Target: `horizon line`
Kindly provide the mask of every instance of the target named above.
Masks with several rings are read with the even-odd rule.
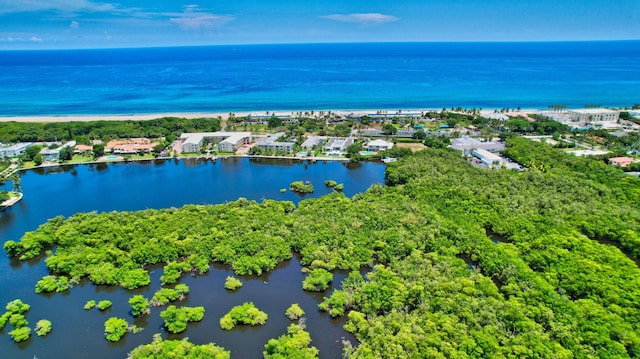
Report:
[[[215,47],[252,46],[282,46],[309,45],[370,44],[509,44],[562,43],[583,43],[626,42],[639,42],[640,38],[636,39],[625,39],[571,40],[522,40],[498,41],[488,40],[474,41],[470,40],[458,41],[357,41],[351,42],[347,41],[343,42],[287,42],[265,43],[247,43],[225,44],[206,44],[184,45],[171,45],[131,46],[97,47],[61,47],[57,48],[53,47],[33,48],[20,48],[4,49],[0,48],[0,52],[9,51],[58,51],[81,50],[123,50],[146,49],[181,48]]]

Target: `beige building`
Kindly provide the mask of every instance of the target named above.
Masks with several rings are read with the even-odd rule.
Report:
[[[599,108],[595,108],[593,109],[584,109],[568,110],[567,114],[568,114],[569,125],[578,124],[590,124],[596,126],[609,127],[613,127],[618,124],[619,112],[614,110]]]
[[[209,132],[207,133],[184,133],[179,137],[182,141],[182,152],[187,153],[192,153],[200,151],[200,149],[205,139],[211,139],[215,142],[218,142],[218,147],[221,152],[233,152],[243,145],[251,143],[251,132]]]

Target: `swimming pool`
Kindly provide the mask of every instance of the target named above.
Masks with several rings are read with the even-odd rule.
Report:
[[[377,152],[371,151],[360,151],[360,155],[366,156],[367,155],[373,155]]]

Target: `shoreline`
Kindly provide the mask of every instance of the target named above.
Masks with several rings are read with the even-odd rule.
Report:
[[[132,159],[100,160],[94,161],[67,163],[51,163],[25,168],[17,168],[14,172],[28,171],[30,170],[52,168],[64,166],[84,165],[107,164],[117,163],[115,164],[128,163],[149,162],[159,160],[165,161],[170,160],[187,160],[191,159],[212,161],[223,160],[231,158],[266,159],[289,160],[301,161],[300,162],[308,161],[312,163],[324,161],[345,162],[350,162],[349,158],[315,157],[298,157],[276,156],[252,155],[225,155],[223,156],[198,156],[176,157],[160,157],[154,158]],[[365,161],[369,161],[371,160],[363,159]]]
[[[64,122],[114,121],[126,121],[130,120],[139,121],[151,120],[164,117],[172,117],[192,119],[193,118],[220,118],[227,121],[231,112],[237,117],[245,117],[250,115],[259,116],[265,116],[266,112],[274,113],[278,116],[289,115],[300,112],[304,113],[313,111],[314,115],[321,112],[325,113],[330,112],[342,116],[354,115],[355,116],[362,116],[379,112],[385,112],[389,115],[396,115],[399,111],[410,114],[433,111],[434,112],[440,112],[442,108],[437,109],[433,108],[427,108],[423,109],[347,109],[325,110],[320,109],[294,110],[272,110],[229,112],[197,112],[159,113],[137,114],[105,114],[67,115],[0,116],[0,122],[16,122],[39,123]],[[534,109],[522,109],[518,112],[514,110],[504,114],[533,113],[544,110]],[[489,114],[495,112],[492,110],[482,109],[481,114]]]

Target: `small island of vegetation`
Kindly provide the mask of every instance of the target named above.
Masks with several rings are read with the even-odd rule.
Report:
[[[329,286],[333,279],[333,274],[322,268],[315,268],[310,271],[308,276],[305,279],[302,284],[304,290],[309,291],[322,291],[326,290]]]
[[[213,344],[196,345],[189,342],[187,338],[180,340],[163,340],[161,334],[154,334],[153,339],[151,343],[142,345],[137,347],[130,352],[128,359],[168,358],[179,358],[194,359],[198,358],[221,359],[230,359],[230,352]]]
[[[155,292],[150,302],[154,306],[162,306],[174,301],[179,300],[183,300],[189,292],[189,287],[184,284],[179,284],[172,288],[161,288],[159,291]]]
[[[105,336],[108,341],[116,342],[120,340],[128,331],[128,324],[126,320],[121,318],[115,317],[111,317],[105,321],[104,326],[104,332]]]
[[[297,320],[303,317],[305,313],[304,310],[300,307],[298,303],[294,303],[285,311],[285,315],[291,320]]]
[[[173,305],[171,305],[165,310],[160,313],[160,317],[164,320],[164,324],[168,331],[172,333],[180,333],[187,329],[187,325],[189,322],[202,321],[205,311],[204,307],[201,306],[197,307],[181,307],[179,308]]]
[[[314,191],[313,185],[309,183],[305,183],[302,181],[295,181],[291,183],[290,182],[290,187],[289,187],[292,192],[303,193],[313,193]]]
[[[237,290],[243,286],[242,282],[238,279],[234,277],[230,276],[227,276],[224,287],[228,290],[233,291]]]
[[[140,295],[136,295],[127,300],[131,308],[131,312],[134,317],[137,317],[143,315],[147,315],[151,313],[149,308],[150,302],[144,296]]]
[[[268,319],[268,315],[264,312],[260,311],[252,302],[248,302],[234,307],[220,319],[220,327],[225,330],[231,330],[238,324],[253,325],[251,326],[260,325],[264,325]]]
[[[265,346],[265,350],[262,355],[266,359],[300,358],[309,359],[318,358],[319,351],[315,346],[310,346],[311,340],[310,334],[305,329],[304,325],[296,324],[291,324],[287,329],[287,333],[275,339],[270,339]]]

